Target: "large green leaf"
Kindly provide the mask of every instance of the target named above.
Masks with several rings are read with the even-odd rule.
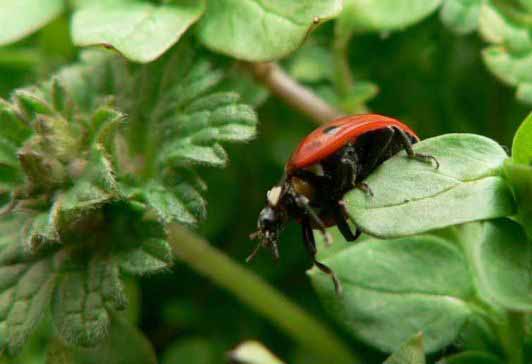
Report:
[[[424,364],[426,363],[424,351],[423,338],[423,334],[419,333],[410,339],[405,343],[382,364]]]
[[[532,167],[532,112],[523,122],[520,126],[515,134],[514,139],[512,145],[512,159],[517,163],[524,164]]]
[[[370,239],[342,250],[322,260],[335,271],[343,286],[343,296],[336,295],[329,277],[315,269],[310,270],[311,281],[322,298],[324,305],[343,326],[353,334],[371,345],[388,352],[392,352],[398,349],[402,343],[421,330],[425,336],[425,351],[430,352],[436,351],[454,341],[471,313],[467,300],[474,294],[474,288],[465,257],[455,243],[431,236],[415,236],[415,237],[381,241]]]
[[[477,29],[482,0],[446,0],[442,8],[440,15],[443,23],[448,27],[457,33],[463,34],[471,32]]]
[[[16,41],[32,33],[40,28],[60,14],[64,9],[64,0],[41,0],[37,1],[31,0],[0,0],[0,24],[2,24],[2,28],[0,32],[0,45],[8,44]]]
[[[339,18],[337,24],[337,33],[342,37],[346,37],[354,32],[383,31],[399,30],[415,23],[427,16],[437,9],[442,0],[345,0],[344,9]]]
[[[240,59],[252,61],[268,61],[284,57],[299,47],[308,33],[315,25],[316,19],[320,22],[327,20],[337,15],[342,10],[342,0],[273,0],[268,1],[260,0],[241,1],[237,0],[209,0],[206,12],[198,24],[198,35],[201,41],[208,47],[214,50]]]
[[[504,150],[495,142],[487,138],[470,134],[449,134],[422,141],[414,146],[415,151],[433,155],[441,165],[437,170],[434,165],[407,158],[404,152],[399,153],[376,169],[366,180],[375,196],[369,196],[361,190],[354,190],[344,196],[349,216],[362,230],[372,235],[382,237],[393,237],[409,235],[466,222],[511,215],[516,211],[512,194],[504,179],[500,175],[503,163],[507,156]]]
[[[510,310],[528,311],[532,310],[532,278],[531,274],[532,264],[532,243],[527,238],[522,228],[516,223],[506,219],[500,219],[481,223],[465,225],[462,237],[464,249],[468,257],[479,293],[485,300],[493,302]]]
[[[199,19],[205,8],[204,1],[198,0],[181,1],[162,5],[158,5],[132,0],[119,0],[111,2],[95,2],[81,8],[75,12],[72,21],[72,36],[75,44],[80,46],[101,45],[113,47],[129,59],[139,62],[150,62],[157,58],[175,43],[190,26]]]

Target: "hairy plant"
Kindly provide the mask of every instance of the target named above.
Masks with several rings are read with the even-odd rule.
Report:
[[[120,277],[121,270],[136,274],[148,274],[172,266],[173,256],[165,237],[164,226],[172,221],[192,226],[206,216],[206,205],[201,193],[206,187],[193,168],[198,165],[223,166],[228,158],[220,143],[248,141],[255,136],[256,115],[250,107],[239,102],[238,94],[216,89],[224,74],[208,58],[189,47],[180,47],[155,64],[127,69],[122,59],[95,51],[86,51],[80,63],[63,69],[50,80],[36,87],[17,90],[9,101],[2,100],[0,106],[0,164],[1,192],[10,198],[1,216],[2,235],[0,247],[0,348],[10,354],[16,354],[47,311],[51,308],[56,329],[68,343],[92,347],[107,335],[113,311],[123,310],[128,305]]]

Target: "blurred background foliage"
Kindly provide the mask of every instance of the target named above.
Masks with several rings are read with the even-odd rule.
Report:
[[[403,120],[425,138],[445,133],[468,132],[485,135],[508,147],[518,124],[529,111],[529,107],[516,101],[515,89],[502,83],[489,72],[481,56],[486,43],[475,33],[455,34],[442,24],[439,13],[435,13],[416,24],[396,32],[359,33],[350,39],[347,49],[347,59],[360,95],[360,111],[365,100],[368,109]],[[213,364],[223,362],[228,349],[246,339],[258,339],[287,362],[295,364],[314,364],[313,358],[305,351],[294,345],[271,324],[206,279],[179,263],[169,272],[128,280],[128,295],[132,303],[127,311],[131,322],[137,323],[160,355],[161,363]],[[265,191],[279,180],[284,163],[301,138],[316,126],[307,118],[291,109],[249,79],[245,82],[238,81],[238,87],[244,90],[245,101],[256,105],[260,122],[257,139],[247,144],[226,147],[231,161],[226,169],[199,169],[207,184],[208,218],[200,224],[198,231],[214,245],[236,260],[243,261],[254,245],[247,237],[255,228],[257,214],[264,204]],[[69,38],[69,22],[66,16],[61,16],[30,36],[0,49],[0,97],[8,98],[12,89],[44,79],[61,65],[75,61],[79,52]],[[328,321],[304,272],[311,264],[305,253],[297,226],[291,225],[283,235],[280,262],[274,264],[267,254],[262,254],[248,267],[314,315]],[[280,63],[291,75],[333,103],[339,103],[331,86],[335,65],[330,49],[335,30],[333,23],[326,23],[313,32],[302,47]],[[46,345],[45,336],[51,325],[45,321],[22,354],[21,363],[42,363]],[[328,323],[371,362],[382,362],[384,355],[356,341],[329,319]],[[233,78],[249,77],[235,68]],[[116,345],[124,345],[126,351],[129,344],[118,340]],[[449,347],[446,351],[452,353],[457,347]],[[227,62],[226,56],[216,55]]]

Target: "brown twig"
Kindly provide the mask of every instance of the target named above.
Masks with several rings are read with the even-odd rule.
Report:
[[[318,123],[324,123],[342,115],[342,113],[327,103],[307,88],[300,84],[292,78],[275,63],[267,62],[265,63],[245,63],[245,67],[254,75],[257,80],[263,84],[276,96],[292,107],[311,118],[314,121]]]

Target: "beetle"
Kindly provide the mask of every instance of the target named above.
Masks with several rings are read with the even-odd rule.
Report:
[[[408,157],[427,162],[434,161],[437,169],[440,163],[432,156],[414,152],[412,145],[420,140],[411,128],[396,119],[378,114],[362,114],[342,117],[331,121],[317,128],[302,140],[289,159],[285,166],[283,175],[279,183],[267,192],[266,205],[260,212],[257,223],[257,231],[249,236],[260,241],[247,259],[248,263],[255,257],[261,247],[271,249],[275,259],[279,258],[278,244],[281,232],[289,220],[293,219],[301,225],[304,244],[315,266],[332,278],[337,293],[341,293],[341,285],[334,272],[327,266],[316,259],[317,252],[313,229],[320,230],[328,244],[332,241],[326,227],[336,226],[347,241],[355,241],[362,233],[357,226],[353,232],[347,221],[347,214],[342,199],[345,193],[355,188],[361,189],[370,196],[374,196],[371,189],[364,181],[378,166],[401,150],[405,150]]]

